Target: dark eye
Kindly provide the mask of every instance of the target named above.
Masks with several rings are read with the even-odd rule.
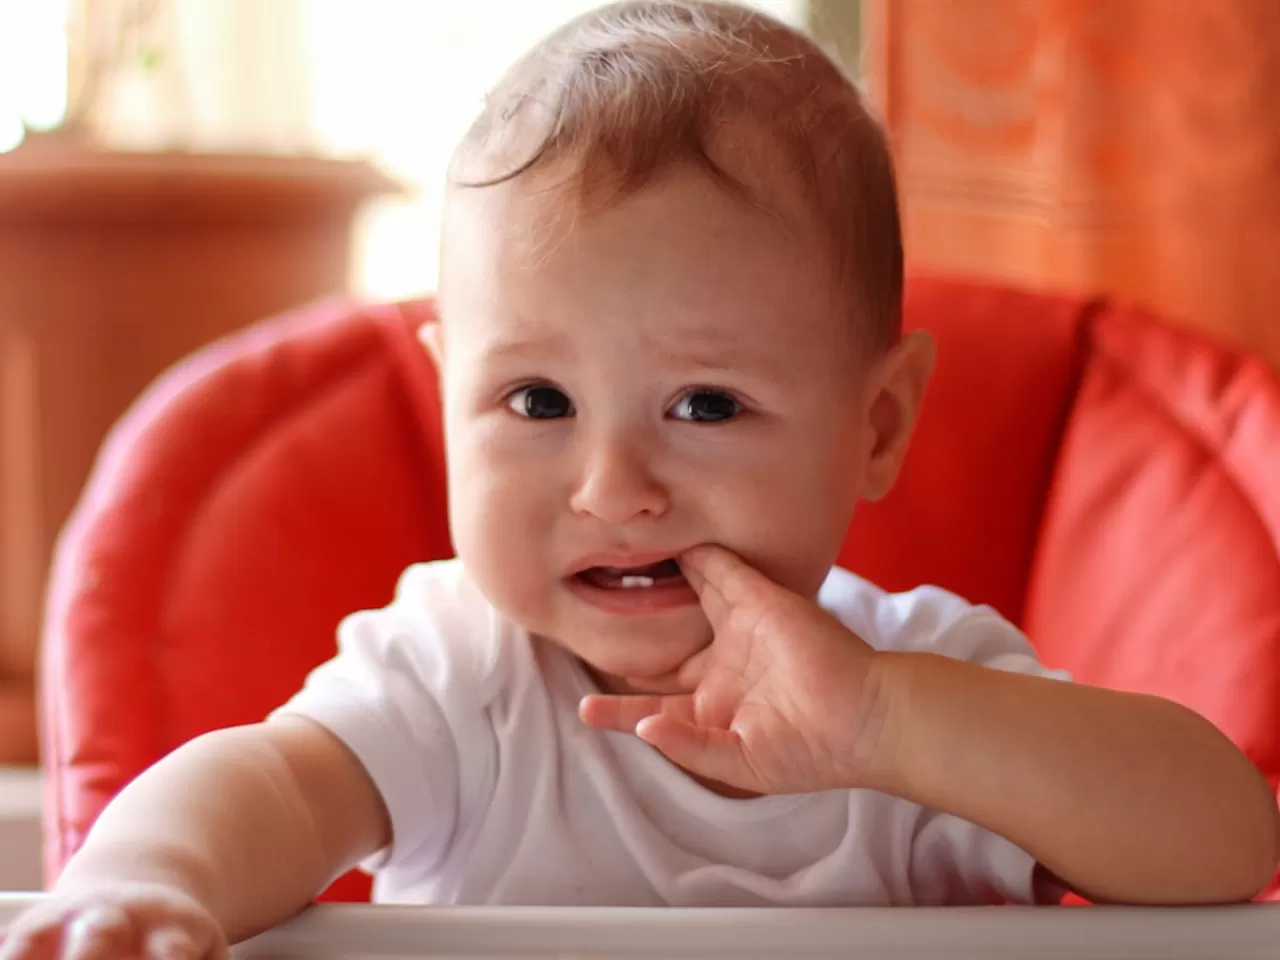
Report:
[[[574,412],[571,400],[557,388],[543,385],[523,388],[516,391],[509,396],[507,402],[510,409],[518,415],[533,419],[556,419],[571,416]]]
[[[728,394],[712,390],[695,390],[680,399],[672,409],[672,416],[678,419],[701,423],[716,423],[730,420],[742,412],[738,401]]]

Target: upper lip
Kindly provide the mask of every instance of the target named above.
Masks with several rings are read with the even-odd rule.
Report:
[[[591,568],[600,567],[627,569],[647,566],[669,560],[678,560],[681,551],[650,551],[641,553],[595,553],[583,555],[575,560],[569,567],[569,576],[575,576]]]

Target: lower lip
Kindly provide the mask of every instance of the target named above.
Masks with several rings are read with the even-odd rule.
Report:
[[[566,581],[570,591],[585,602],[606,612],[617,614],[635,614],[656,613],[697,604],[699,599],[693,589],[683,579],[660,582],[651,587],[627,588],[601,588],[575,576]]]

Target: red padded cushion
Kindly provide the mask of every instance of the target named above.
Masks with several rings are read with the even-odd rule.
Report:
[[[1076,390],[1083,327],[1094,307],[1085,301],[948,280],[913,277],[906,290],[905,326],[929,331],[938,343],[938,364],[899,483],[883,502],[860,505],[840,557],[840,563],[890,590],[905,590],[923,584],[941,585],[975,602],[990,604],[1015,623],[1021,623],[1030,564],[1060,438]]]
[[[354,313],[350,305],[328,303],[269,324],[211,347],[166,376],[125,418],[104,449],[95,476],[58,552],[45,641],[46,763],[51,767],[47,865],[52,878],[106,803],[127,781],[179,744],[210,729],[259,720],[291,694],[307,672],[334,652],[336,623],[353,610],[387,603],[400,571],[414,561],[451,555],[444,505],[443,456],[433,372],[411,331],[427,309],[383,308]],[[345,879],[338,895],[365,898],[367,879]]]
[[[1196,710],[1219,727],[1257,763],[1275,787],[1280,785],[1280,382],[1258,361],[1236,356],[1166,326],[1136,309],[1109,309],[1095,319],[1088,365],[1060,454],[1028,602],[1027,627],[1043,659],[1092,684],[1165,696]]]

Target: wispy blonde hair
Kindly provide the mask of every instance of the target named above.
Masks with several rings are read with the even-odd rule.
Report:
[[[497,85],[455,156],[450,178],[455,185],[479,187],[508,182],[542,167],[564,164],[580,202],[606,205],[634,193],[676,165],[695,163],[735,195],[778,213],[779,170],[797,188],[811,222],[817,226],[838,277],[852,298],[862,335],[881,348],[896,339],[900,329],[903,253],[892,161],[882,130],[868,113],[855,86],[815,42],[780,21],[739,4],[709,0],[627,0],[587,13],[551,34],[514,65]]]

